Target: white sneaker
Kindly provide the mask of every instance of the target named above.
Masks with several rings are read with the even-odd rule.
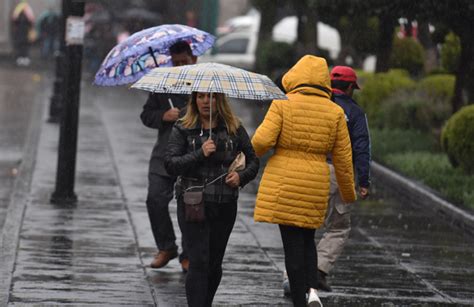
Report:
[[[316,289],[310,288],[308,296],[308,300],[307,305],[309,307],[323,307],[323,306],[317,294],[317,293]]]

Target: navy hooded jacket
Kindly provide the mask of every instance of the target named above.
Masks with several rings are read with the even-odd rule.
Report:
[[[349,132],[352,148],[353,160],[356,171],[358,184],[361,187],[369,188],[370,184],[370,164],[371,156],[370,152],[371,150],[369,130],[366,116],[362,108],[349,96],[342,93],[341,91],[333,90],[332,100],[341,107],[342,107],[346,116],[347,125]]]

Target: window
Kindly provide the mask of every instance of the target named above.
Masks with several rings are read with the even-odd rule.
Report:
[[[242,54],[246,53],[247,47],[249,42],[249,38],[240,38],[236,39],[232,39],[222,44],[218,49],[218,53]]]

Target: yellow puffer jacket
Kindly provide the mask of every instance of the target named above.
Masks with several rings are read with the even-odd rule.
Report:
[[[259,188],[254,215],[256,221],[315,229],[323,224],[327,206],[329,189],[329,168],[326,160],[328,152],[332,154],[338,184],[344,201],[350,203],[355,201],[355,195],[351,145],[343,109],[330,100],[331,87],[327,63],[323,58],[307,55],[302,58],[283,76],[283,84],[289,100],[274,100],[264,120],[257,130],[252,140],[256,155],[261,156],[271,149],[276,149],[266,165]]]

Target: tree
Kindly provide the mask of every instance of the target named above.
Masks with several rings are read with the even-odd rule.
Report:
[[[316,9],[319,13],[319,17],[321,21],[337,29],[340,35],[341,48],[336,64],[344,65],[347,57],[350,56],[353,60],[353,66],[361,68],[363,59],[370,54],[374,54],[376,50],[375,46],[378,38],[378,19],[369,15],[364,5],[357,1],[341,0],[320,0],[314,3]]]
[[[455,89],[454,95],[452,99],[452,111],[455,112],[461,108],[465,103],[463,89],[466,88],[470,91],[472,96],[473,90],[467,85],[470,80],[474,80],[474,42],[472,39],[474,36],[474,30],[472,26],[474,23],[474,2],[470,0],[452,0],[448,1],[426,0],[418,0],[413,3],[414,8],[412,12],[420,22],[429,22],[435,25],[436,31],[433,40],[439,43],[440,41],[439,37],[444,38],[447,32],[452,31],[460,38],[461,50],[459,62],[455,71],[456,76]]]

